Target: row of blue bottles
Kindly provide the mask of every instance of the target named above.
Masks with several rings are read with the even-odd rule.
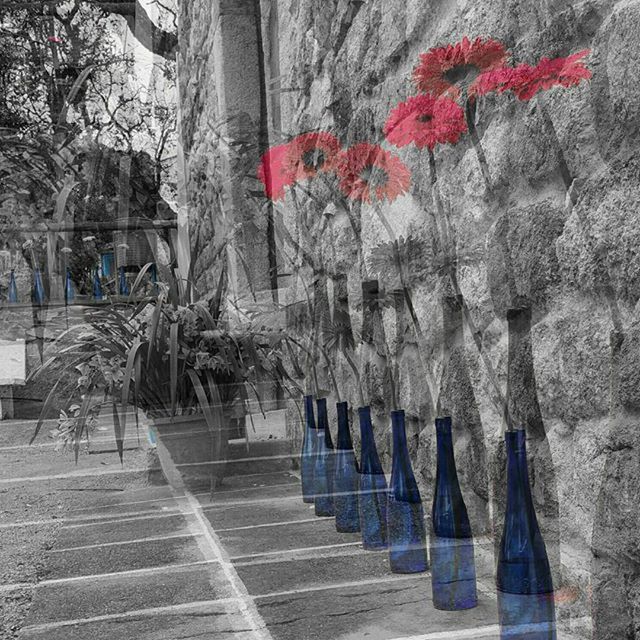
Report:
[[[428,568],[423,508],[408,452],[403,411],[392,411],[393,455],[391,482],[388,488],[375,443],[369,406],[359,408],[361,439],[361,462],[357,469],[349,428],[347,403],[337,403],[338,433],[337,450],[333,453],[326,412],[326,400],[318,400],[318,426],[314,423],[312,398],[305,397],[306,424],[303,463],[303,493],[313,494],[318,515],[336,514],[336,530],[348,532],[362,531],[363,548],[373,550],[388,548],[392,571],[403,573],[423,572]],[[552,580],[545,545],[538,525],[530,489],[527,465],[525,431],[519,430],[505,433],[507,453],[507,504],[497,570],[498,600],[502,640],[556,640],[555,617]],[[433,601],[435,608],[452,611],[472,608],[478,604],[472,530],[457,476],[450,417],[436,419],[437,465],[429,544],[431,563]],[[333,472],[333,491],[327,474],[331,475],[331,459],[335,460]],[[319,489],[311,489],[314,473]]]
[[[36,269],[34,273],[34,277],[33,290],[32,294],[34,303],[40,305],[44,304],[46,297],[40,270]],[[14,270],[11,270],[8,289],[8,303],[18,303],[18,294]],[[69,270],[67,269],[65,284],[65,302],[68,303],[73,300],[75,296]]]
[[[34,303],[41,305],[45,302],[46,296],[40,269],[34,270],[33,290],[32,295]],[[71,276],[70,270],[67,267],[65,280],[64,295],[66,304],[73,302],[75,298],[75,288]],[[18,294],[14,270],[11,270],[9,278],[8,291],[8,303],[18,303]],[[93,284],[93,295],[96,300],[103,300],[103,291],[98,268],[94,271]],[[124,296],[129,295],[129,286],[126,277],[124,267],[119,267],[119,279],[118,286],[119,294]]]
[[[348,421],[348,406],[346,402],[337,403],[338,425],[337,449],[334,448],[329,428],[326,399],[321,398],[316,401],[317,409],[317,423],[315,422],[312,396],[304,396],[305,414],[305,425],[301,464],[303,501],[314,504],[315,514],[322,517],[336,517],[336,529],[340,532],[356,532],[360,530],[358,503],[358,474]]]

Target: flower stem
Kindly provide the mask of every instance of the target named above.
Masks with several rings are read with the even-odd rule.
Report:
[[[468,97],[465,102],[465,112],[467,124],[473,146],[477,156],[486,187],[488,191],[492,191],[492,181],[486,157],[475,125],[476,105],[475,98]]]
[[[420,362],[427,378],[427,384],[429,385],[432,399],[437,396],[433,394],[436,390],[436,383],[432,373],[424,361],[422,354],[423,348],[426,353],[426,340],[416,313],[405,277],[397,239],[393,230],[385,215],[380,211],[378,207],[374,207],[377,214],[389,236],[393,249],[394,256],[404,298],[413,324],[416,337],[421,348],[418,351]]]
[[[455,245],[445,245],[445,237],[442,241],[446,267],[453,293],[461,307],[465,321],[484,365],[496,396],[492,401],[502,416],[508,429],[510,424],[508,405],[507,401],[498,382],[496,374],[490,359],[482,345],[482,334],[475,325],[471,312],[460,288],[457,276],[457,259]],[[439,192],[436,162],[430,151],[430,161],[432,185],[435,205],[439,216],[447,225],[452,226],[446,213]],[[451,235],[454,235],[452,230]]]
[[[351,368],[356,378],[357,386],[358,393],[360,402],[360,406],[365,406],[363,391],[361,381],[361,377],[358,369],[354,361],[349,353],[346,347],[343,350],[343,354],[347,362]]]

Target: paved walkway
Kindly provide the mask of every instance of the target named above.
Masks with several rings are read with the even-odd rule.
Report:
[[[428,574],[406,576],[390,574],[386,553],[363,552],[356,534],[336,534],[333,519],[315,519],[312,508],[301,501],[298,478],[290,471],[291,459],[284,453],[286,442],[269,444],[272,460],[239,460],[232,465],[233,475],[216,495],[191,493],[180,484],[178,472],[159,447],[163,469],[174,486],[137,467],[147,452],[139,451],[125,459],[125,469],[114,464],[114,453],[94,465],[87,460],[61,474],[52,467],[30,476],[28,455],[20,468],[7,471],[0,483],[17,485],[35,495],[43,491],[70,491],[80,494],[73,505],[66,507],[56,540],[45,561],[46,571],[34,591],[33,603],[19,638],[23,640],[205,640],[389,640],[393,639],[450,640],[461,638],[498,638],[495,600],[491,588],[492,567],[479,558],[480,604],[476,609],[454,614],[433,609]],[[247,456],[239,448],[235,458]]]

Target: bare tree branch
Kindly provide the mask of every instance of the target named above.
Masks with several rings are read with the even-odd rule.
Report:
[[[151,19],[145,9],[138,0],[81,0],[85,4],[91,5],[108,13],[123,16],[132,32],[144,47],[156,54],[167,59],[174,59],[178,43],[177,35],[159,28]],[[65,0],[7,0],[1,5],[4,10],[13,10],[54,9],[62,4]]]

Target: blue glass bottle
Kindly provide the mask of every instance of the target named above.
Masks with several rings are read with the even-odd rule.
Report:
[[[333,446],[328,421],[326,398],[317,399],[318,430],[323,432],[323,437],[318,437],[318,450],[315,461],[314,477],[315,491],[314,503],[316,516],[331,517],[335,515],[333,499],[333,483],[335,459]]]
[[[526,435],[524,429],[505,433],[507,460],[507,498],[503,533],[500,545],[497,572],[498,606],[502,639],[555,640],[556,636],[552,577],[545,545],[538,524],[532,499],[529,481],[526,454]]]
[[[347,402],[336,403],[338,425],[337,446],[335,456],[334,494],[334,507],[336,519],[336,531],[343,533],[352,533],[360,531],[360,525],[358,503],[358,471],[350,432]]]
[[[10,273],[8,289],[8,303],[18,303],[18,294],[17,287],[14,270],[12,269]]]
[[[115,259],[114,252],[110,251],[101,255],[101,268],[103,275],[107,278],[111,278],[114,274],[114,269]]]
[[[99,274],[99,270],[95,268],[94,272],[93,285],[93,294],[95,301],[99,301],[103,299],[103,295],[102,286]]]
[[[128,296],[130,292],[128,284],[126,277],[125,268],[120,265],[119,270],[118,287],[119,291],[119,295],[124,296]]]
[[[65,287],[64,292],[65,300],[65,304],[69,304],[73,302],[75,298],[75,291],[71,275],[70,269],[67,268],[66,272]]]
[[[405,414],[403,410],[391,411],[393,446],[392,471],[387,512],[389,543],[389,554],[391,570],[396,573],[414,573],[426,571],[428,568],[424,514],[421,498],[412,468],[407,445],[405,426]]]
[[[436,609],[445,610],[463,610],[477,606],[476,578],[473,537],[470,522],[459,484],[455,462],[450,417],[436,418],[437,459],[436,482],[432,511],[430,545],[433,602]]]
[[[317,430],[315,420],[313,402],[313,396],[307,394],[304,398],[304,408],[305,420],[303,440],[301,455],[301,480],[303,499],[304,502],[313,504],[315,492],[314,483],[314,470],[318,439]]]
[[[373,433],[369,406],[358,408],[361,437],[361,457],[359,473],[359,505],[360,525],[364,550],[375,550],[384,549],[388,546],[387,523],[387,510],[388,490],[385,475],[380,462]]]
[[[152,294],[157,296],[158,292],[158,284],[157,265],[154,263],[152,263],[150,269],[150,277],[152,285]]]
[[[45,303],[46,297],[40,269],[36,268],[34,272],[33,296],[33,300],[35,304],[39,305],[43,305]]]

